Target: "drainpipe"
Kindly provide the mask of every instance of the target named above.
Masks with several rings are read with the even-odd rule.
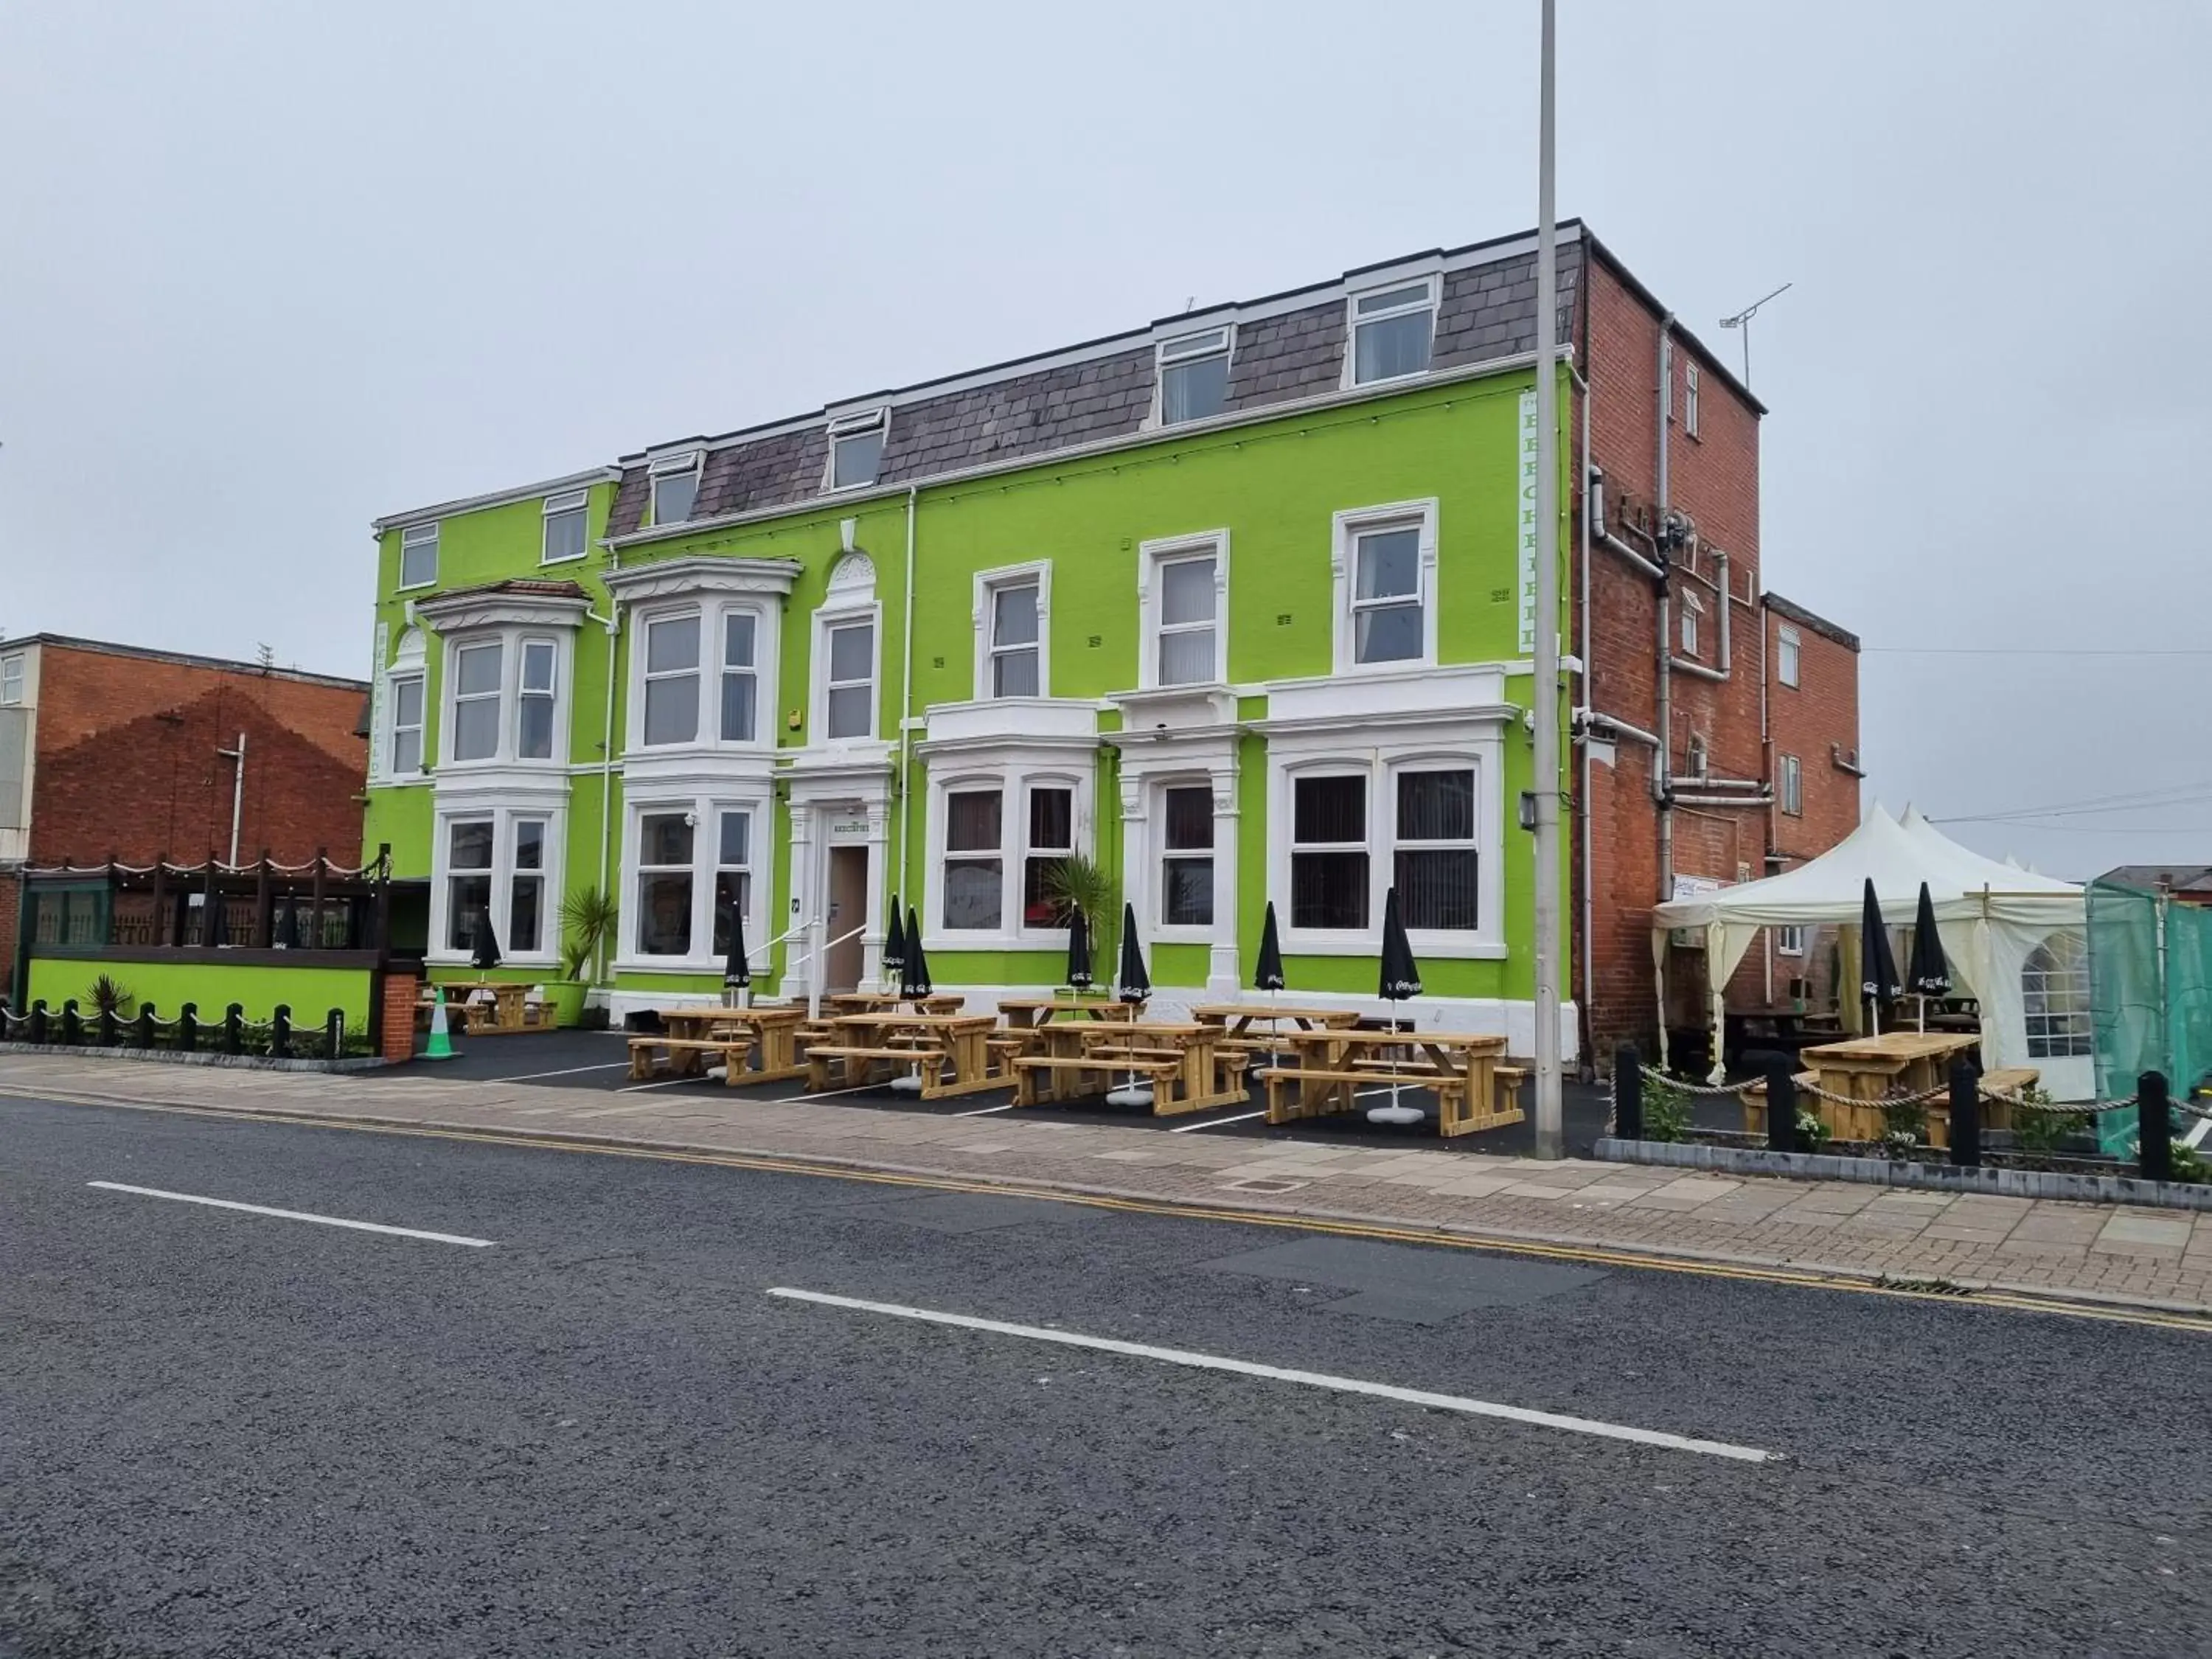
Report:
[[[1759,625],[1759,707],[1760,769],[1763,776],[1771,781],[1774,776],[1770,720],[1769,637],[1772,631],[1767,622],[1763,596],[1759,591],[1758,572],[1754,568],[1748,582],[1754,612]],[[1772,873],[1772,857],[1777,848],[1776,802],[1769,796],[1760,877]],[[1774,1006],[1774,945],[1771,933],[1762,930],[1765,941],[1766,1003]]]
[[[586,618],[600,623],[606,634],[608,651],[602,736],[600,849],[599,861],[599,887],[603,898],[608,891],[610,881],[612,734],[620,605],[610,596],[610,614],[604,617],[586,609]],[[599,959],[592,964],[596,978],[604,980],[606,942],[600,941]],[[611,549],[608,553],[608,569],[614,569],[617,556]]]
[[[1658,580],[1657,617],[1657,733],[1661,740],[1656,757],[1653,788],[1659,811],[1659,902],[1672,897],[1674,871],[1671,757],[1672,726],[1671,652],[1671,609],[1667,576],[1662,567]],[[1659,532],[1663,538],[1670,501],[1668,407],[1671,388],[1671,329],[1674,313],[1666,312],[1660,320],[1656,356],[1657,384],[1655,392],[1657,517]]]
[[[1591,1011],[1594,994],[1594,856],[1591,802],[1595,766],[1587,738],[1582,744],[1579,799],[1582,850],[1581,953],[1583,959],[1581,1014],[1583,1070],[1585,1079],[1595,1075]],[[1578,660],[1583,702],[1589,699],[1591,672],[1592,629],[1590,612],[1590,580],[1592,536],[1590,499],[1592,424],[1590,386],[1571,365],[1572,383],[1581,394],[1582,448],[1579,574],[1581,621]]]
[[[238,866],[242,811],[242,790],[247,739],[246,732],[240,731],[234,750],[217,750],[218,757],[232,759],[234,763],[233,811],[228,863],[234,869]]]
[[[907,492],[905,533],[899,778],[900,811],[898,875],[908,905],[911,908],[912,893],[905,891],[910,866],[912,676],[918,485],[910,484]]]

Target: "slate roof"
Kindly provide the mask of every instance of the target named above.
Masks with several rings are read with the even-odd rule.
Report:
[[[877,483],[894,487],[994,463],[1024,459],[1141,432],[1155,404],[1155,330],[1151,327],[1066,350],[883,395],[891,411]],[[1258,313],[1237,324],[1224,413],[1253,412],[1273,404],[1335,392],[1341,386],[1347,334],[1346,290],[1370,286],[1357,271],[1340,281],[1241,307]],[[1498,246],[1496,258],[1481,258],[1480,247],[1446,254],[1430,368],[1445,372],[1535,349],[1535,256],[1525,236]],[[811,417],[695,441],[707,451],[691,522],[823,501],[828,412]],[[1559,252],[1559,343],[1570,343],[1588,243],[1578,228],[1564,228]],[[639,530],[648,498],[647,455],[628,457],[605,533],[617,538]],[[1224,307],[1190,317],[1193,330],[1215,325],[1241,307]]]

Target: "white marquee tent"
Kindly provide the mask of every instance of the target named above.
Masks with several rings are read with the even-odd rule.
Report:
[[[1669,934],[1674,929],[1703,929],[1711,986],[1716,1082],[1719,1081],[1725,985],[1762,927],[1828,925],[1855,928],[1862,918],[1865,883],[1871,878],[1886,921],[1897,927],[1912,925],[1922,882],[1929,885],[1940,933],[1956,983],[1980,1003],[1984,1063],[1992,1067],[2033,1066],[2054,1099],[2084,1099],[2094,1097],[2094,1060],[2088,1051],[2086,903],[2082,887],[1986,858],[1948,838],[1911,808],[1899,822],[1876,805],[1851,836],[1820,856],[1780,875],[1682,898],[1655,908],[1652,918],[1664,1040],[1664,978]],[[2078,1010],[2079,1038],[2052,1042],[2049,1018],[2061,1007],[2070,1018]],[[2027,1004],[2035,997],[2039,1034],[2031,1048]],[[2041,1052],[2054,1048],[2081,1049],[2080,1054]]]

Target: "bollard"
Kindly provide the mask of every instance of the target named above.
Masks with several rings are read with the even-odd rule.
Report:
[[[222,1027],[222,1052],[228,1055],[237,1055],[242,1053],[242,1005],[234,1001],[227,1006]]]
[[[177,1022],[175,1046],[179,1052],[190,1053],[197,1050],[198,1027],[196,1002],[187,1001],[182,1004]]]
[[[1616,1049],[1613,1073],[1613,1091],[1615,1110],[1614,1134],[1622,1139],[1643,1139],[1642,1086],[1643,1079],[1640,1054],[1633,1045],[1623,1045]]]
[[[65,1045],[73,1045],[82,1042],[83,1035],[81,1019],[76,999],[66,999],[64,1003],[62,1013],[62,1042]]]
[[[1778,1056],[1770,1061],[1766,1074],[1766,1103],[1770,1149],[1790,1153],[1798,1150],[1796,1127],[1796,1087],[1793,1071],[1794,1060],[1788,1056]]]
[[[1955,1167],[1974,1168],[1981,1164],[1981,1136],[1979,1078],[1971,1060],[1963,1054],[1953,1058],[1949,1070],[1949,1163]]]
[[[292,1057],[290,1010],[289,1005],[279,1003],[276,1007],[272,1017],[269,1053],[272,1059],[288,1059]]]
[[[2137,1101],[2139,1117],[2139,1172],[2142,1179],[2163,1182],[2172,1179],[2170,1100],[2166,1077],[2160,1072],[2148,1072],[2139,1076]]]
[[[104,1005],[99,1008],[96,1022],[96,1042],[101,1047],[112,1047],[116,1045],[118,1032],[114,1011],[112,1006]]]
[[[343,1009],[333,1007],[328,1012],[325,1024],[325,1059],[335,1060],[342,1057],[344,1030],[344,1016]]]
[[[48,1012],[46,1000],[40,999],[33,1001],[29,1018],[28,1040],[33,1044],[43,1045],[48,1041]]]
[[[157,1039],[155,1020],[155,1010],[151,1002],[141,1002],[136,1019],[133,1042],[135,1047],[149,1049],[156,1046]]]

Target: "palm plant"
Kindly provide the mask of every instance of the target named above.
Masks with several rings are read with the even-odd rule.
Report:
[[[611,894],[593,884],[569,894],[563,900],[560,911],[563,931],[561,955],[564,976],[572,981],[583,981],[588,973],[596,977],[603,966],[605,950],[615,937],[619,909]]]
[[[1074,854],[1049,864],[1042,874],[1042,889],[1044,898],[1055,908],[1062,922],[1077,908],[1084,913],[1091,929],[1092,962],[1106,969],[1103,977],[1110,978],[1117,949],[1117,885],[1106,867],[1084,854]]]
[[[87,990],[86,997],[96,1012],[108,1013],[118,1019],[128,1018],[133,1011],[134,995],[131,988],[103,972]]]

